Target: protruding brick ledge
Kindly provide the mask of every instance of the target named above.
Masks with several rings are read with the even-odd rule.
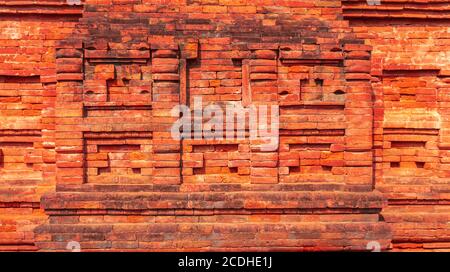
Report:
[[[76,214],[80,213],[87,214],[108,214],[115,210],[125,214],[130,211],[140,211],[147,215],[145,211],[152,210],[158,213],[170,211],[182,214],[186,213],[193,214],[197,211],[210,210],[220,214],[223,209],[228,213],[232,211],[238,214],[242,211],[249,210],[271,210],[276,213],[289,211],[295,213],[331,213],[336,212],[345,213],[379,213],[385,203],[381,194],[377,192],[366,193],[334,192],[232,192],[168,193],[154,192],[142,193],[71,193],[67,192],[50,194],[43,197],[41,203],[48,214]]]
[[[446,0],[421,1],[407,0],[381,0],[379,5],[369,5],[367,0],[343,0],[343,14],[345,18],[352,19],[358,18],[365,19],[375,18],[392,19],[426,19],[430,20],[443,19],[450,19],[450,7],[449,5],[450,1]]]
[[[367,250],[367,244],[372,241],[378,242],[383,250],[390,247],[390,227],[380,219],[379,213],[386,203],[379,192],[250,192],[152,192],[128,193],[106,192],[101,193],[97,192],[61,192],[46,195],[41,202],[50,218],[49,223],[35,228],[36,244],[42,251],[65,251],[68,242],[73,241],[79,242],[83,251],[232,251],[304,251],[345,250],[360,251]]]
[[[83,1],[80,1],[80,4],[69,4],[67,0],[43,1],[16,1],[0,1],[0,15],[12,15],[10,14],[22,15],[81,15],[83,11]]]

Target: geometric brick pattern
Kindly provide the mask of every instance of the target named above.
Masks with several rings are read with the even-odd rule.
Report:
[[[381,6],[372,6],[361,0],[325,1],[233,0],[159,0],[82,1],[77,5],[68,5],[66,1],[0,1],[1,26],[0,39],[5,45],[0,55],[0,250],[65,250],[68,242],[79,241],[83,250],[135,251],[318,250],[366,250],[367,242],[378,241],[383,250],[450,250],[448,177],[450,172],[447,97],[450,82],[448,25],[450,1],[401,2],[385,0]],[[176,119],[170,112],[175,105],[195,106],[195,97],[201,97],[203,105],[225,109],[226,105],[277,105],[279,109],[279,141],[276,150],[263,151],[258,148],[262,143],[251,139],[172,139],[170,129]],[[248,133],[248,127],[236,127],[235,133]],[[202,133],[193,127],[193,134]]]

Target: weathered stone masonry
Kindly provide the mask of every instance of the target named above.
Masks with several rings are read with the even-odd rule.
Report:
[[[325,1],[239,0],[87,0],[73,6],[62,0],[0,1],[0,209],[0,250],[65,250],[68,242],[79,241],[83,250],[179,251],[236,250],[365,250],[368,242],[377,241],[384,250],[450,250],[450,243],[449,128],[447,104],[450,79],[450,1],[382,0],[380,6],[371,6],[364,0]],[[194,96],[201,96],[204,104],[224,107],[228,103],[279,105],[280,137],[277,151],[264,152],[259,149],[260,142],[247,140],[173,140],[169,129],[176,120],[169,112],[177,104],[192,106]]]

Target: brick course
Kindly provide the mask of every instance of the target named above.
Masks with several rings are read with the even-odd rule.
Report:
[[[79,241],[83,251],[120,251],[335,250],[366,250],[367,242],[378,241],[383,250],[449,250],[448,146],[445,92],[449,90],[449,1],[382,1],[382,6],[368,6],[367,1],[195,0],[87,0],[78,5],[69,5],[63,0],[41,1],[0,1],[0,39],[4,45],[0,53],[0,250],[64,251],[69,241]],[[261,142],[253,140],[188,139],[174,140],[169,129],[177,119],[171,115],[172,108],[179,104],[193,107],[195,96],[202,96],[203,106],[215,105],[223,109],[228,104],[279,105],[280,136],[277,150],[260,151]],[[248,128],[237,127],[235,133],[248,133]]]

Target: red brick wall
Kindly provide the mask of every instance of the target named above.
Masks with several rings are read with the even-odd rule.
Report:
[[[0,250],[65,250],[69,241],[80,242],[82,250],[203,250],[366,250],[368,242],[377,241],[384,250],[449,249],[447,195],[445,92],[448,88],[448,1],[423,3],[383,1],[381,6],[370,6],[364,1],[198,0],[159,1],[135,0],[83,1],[82,5],[69,6],[63,1],[49,1],[10,1],[0,2],[0,16],[4,17],[0,38],[7,46],[1,50],[0,81],[1,149]],[[279,143],[274,151],[260,151],[261,142],[249,139],[231,140],[172,139],[169,129],[177,119],[171,115],[172,108],[179,104],[193,107],[195,96],[201,96],[204,106],[215,105],[224,109],[227,104],[278,105],[280,118]]]
[[[376,157],[375,176],[376,188],[383,192],[389,204],[382,212],[383,217],[393,228],[392,242],[394,250],[403,249],[432,250],[449,249],[448,174],[448,147],[449,139],[446,135],[448,130],[447,110],[449,74],[448,70],[450,60],[448,47],[450,43],[449,26],[449,1],[430,1],[426,4],[422,3],[399,4],[394,1],[383,1],[382,6],[361,9],[361,1],[345,1],[345,17],[349,19],[358,37],[365,39],[367,44],[373,46],[372,57],[372,84],[375,96],[375,116],[374,145]]]
[[[47,217],[39,204],[41,196],[47,191],[54,191],[55,182],[55,136],[54,107],[56,91],[56,71],[55,42],[69,37],[81,15],[81,7],[70,7],[63,5],[63,1],[39,1],[41,5],[36,5],[35,1],[0,1],[0,41],[1,45],[0,56],[0,201],[0,250],[36,250],[33,230],[37,226],[46,222]]]

